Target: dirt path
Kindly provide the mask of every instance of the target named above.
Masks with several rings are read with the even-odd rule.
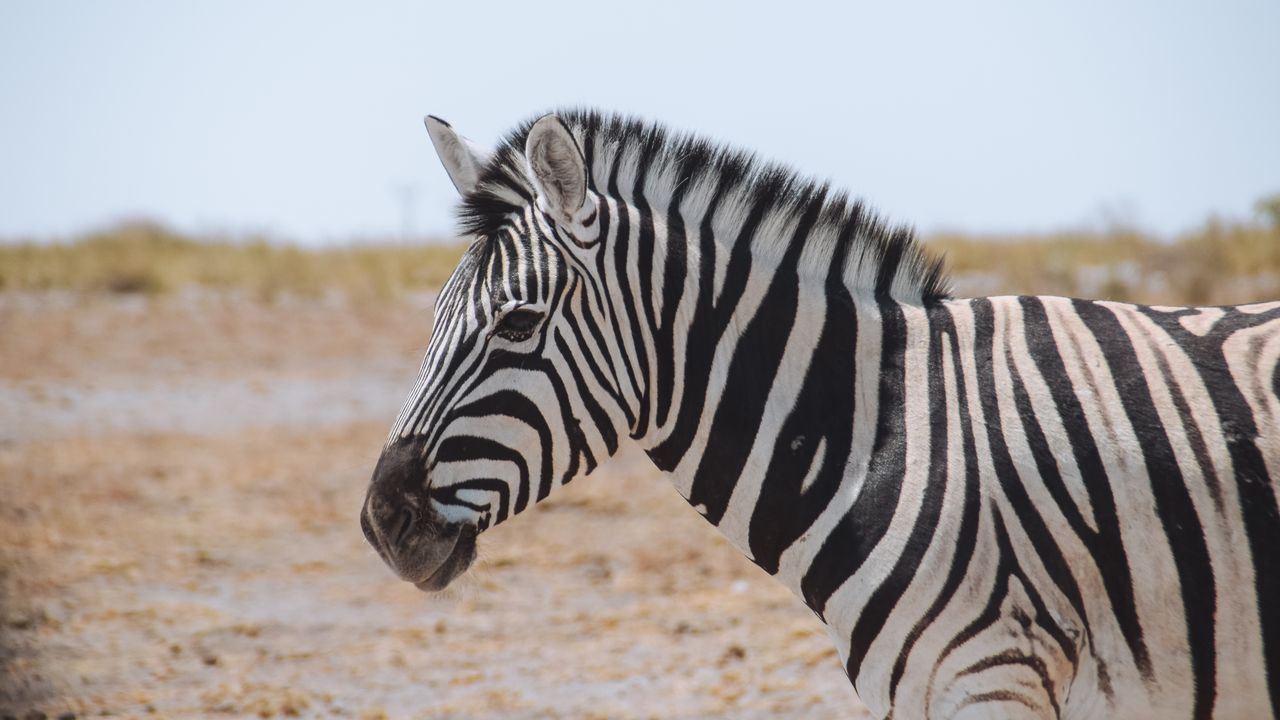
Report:
[[[745,560],[692,511],[642,457],[631,452],[482,538],[481,561],[456,590],[430,597],[393,578],[363,541],[355,518],[377,449],[419,360],[428,324],[423,299],[405,306],[348,307],[338,303],[287,303],[269,307],[224,296],[90,302],[69,297],[0,295],[0,560],[0,715],[58,714],[173,717],[542,718],[861,717],[861,712],[821,626],[790,594]]]

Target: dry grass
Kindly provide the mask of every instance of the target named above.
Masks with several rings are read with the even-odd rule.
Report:
[[[960,295],[967,296],[998,294],[1046,294],[1109,299],[1154,304],[1217,305],[1280,298],[1280,224],[1234,222],[1212,219],[1198,229],[1169,242],[1135,230],[1080,231],[1028,236],[987,236],[939,234],[926,241],[931,249],[945,253]]]
[[[132,222],[61,243],[0,243],[0,291],[62,289],[84,292],[160,294],[189,287],[244,291],[252,297],[270,301],[282,295],[313,297],[337,294],[354,299],[384,300],[441,286],[465,248],[461,242],[416,244],[376,243],[307,249],[262,238],[239,240],[187,237],[152,223]],[[1229,304],[1280,297],[1280,196],[1259,201],[1257,219],[1250,221],[1208,220],[1198,229],[1168,241],[1137,230],[1122,228],[1003,236],[940,233],[925,239],[928,247],[946,254],[958,295],[1049,294],[1168,304]]]
[[[1046,294],[1109,299],[1151,304],[1200,305],[1241,303],[1280,298],[1280,193],[1259,199],[1255,205],[1256,217],[1248,222],[1210,217],[1202,226],[1169,241],[1132,228],[1117,226],[1107,229],[1006,236],[939,233],[926,241],[933,250],[946,253],[959,296],[1006,294]]]
[[[356,299],[389,299],[412,291],[437,289],[448,277],[465,248],[459,243],[396,244],[388,243],[350,245],[312,249],[255,238],[238,240],[187,237],[150,222],[130,222],[62,243],[0,243],[0,290],[39,290],[60,289],[87,292],[160,294],[188,287],[241,290],[266,301],[285,295],[316,297],[335,292]]]

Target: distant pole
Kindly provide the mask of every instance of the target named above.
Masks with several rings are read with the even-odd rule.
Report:
[[[414,232],[414,214],[416,202],[416,185],[412,183],[403,183],[396,186],[395,192],[399,199],[400,211],[400,240],[407,243]]]

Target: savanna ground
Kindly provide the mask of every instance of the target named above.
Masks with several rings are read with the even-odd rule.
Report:
[[[0,246],[0,716],[471,718],[859,717],[860,707],[816,618],[721,539],[636,452],[628,452],[528,513],[484,534],[478,566],[444,596],[428,596],[393,578],[361,537],[356,515],[383,436],[417,369],[428,334],[432,294],[457,256],[458,247],[362,246],[311,252],[262,242],[190,240],[149,225],[127,225],[68,244]],[[960,294],[1034,291],[1166,303],[1219,303],[1280,298],[1280,220],[1211,224],[1175,243],[1160,243],[1132,231],[1068,233],[1031,239],[940,237],[930,241],[950,252]]]
[[[0,429],[0,713],[186,717],[751,717],[832,715],[855,702],[826,637],[810,613],[718,537],[641,458],[632,453],[558,493],[529,514],[485,534],[479,565],[446,596],[429,596],[394,578],[366,544],[356,521],[365,485],[387,428],[415,373],[428,328],[430,296],[367,304],[331,300],[262,302],[233,295],[180,292],[161,296],[0,295]]]

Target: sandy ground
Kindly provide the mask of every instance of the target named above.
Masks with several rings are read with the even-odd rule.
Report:
[[[426,595],[394,579],[364,542],[356,516],[381,441],[417,368],[429,323],[429,297],[395,305],[353,307],[340,302],[283,302],[267,306],[229,296],[193,295],[160,299],[0,294],[0,715],[167,717],[540,718],[864,717],[818,620],[784,589],[744,559],[692,511],[640,453],[629,452],[522,516],[482,536],[480,564],[445,595]]]

